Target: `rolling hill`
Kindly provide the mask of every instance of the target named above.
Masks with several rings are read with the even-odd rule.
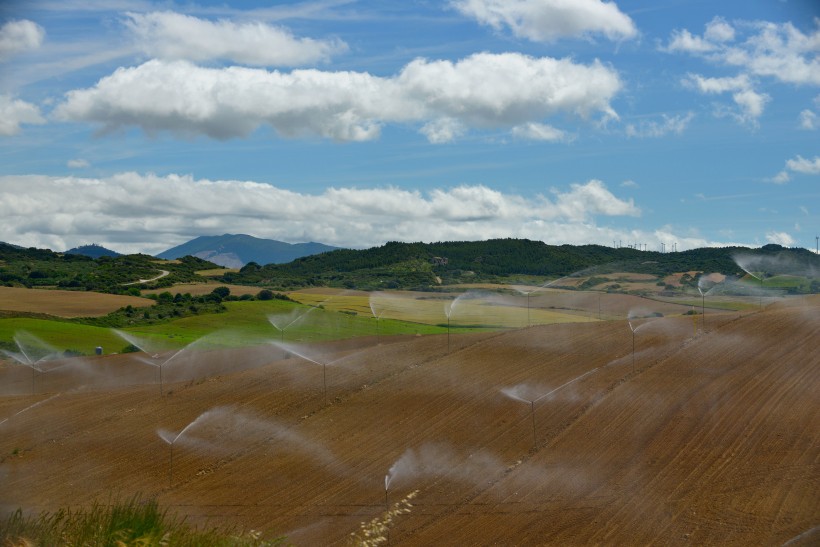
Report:
[[[427,287],[447,284],[506,281],[512,276],[531,276],[543,278],[555,278],[567,276],[593,276],[617,272],[629,272],[660,277],[681,272],[713,272],[740,277],[747,275],[766,278],[778,275],[793,275],[816,278],[820,272],[820,257],[805,249],[788,249],[775,244],[756,249],[739,247],[702,248],[679,252],[662,253],[623,247],[615,248],[596,245],[549,245],[543,242],[520,239],[499,239],[470,242],[409,243],[394,242],[364,250],[345,249],[300,258],[286,264],[246,265],[240,272],[226,274],[223,280],[230,283],[275,283],[283,287],[307,284],[370,290]]]

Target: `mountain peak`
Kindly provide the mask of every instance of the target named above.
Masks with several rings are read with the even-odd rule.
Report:
[[[224,267],[239,268],[250,262],[255,262],[259,264],[271,264],[286,263],[302,257],[334,250],[339,248],[313,242],[292,244],[280,241],[259,238],[245,234],[226,234],[218,236],[200,236],[180,245],[167,250],[157,255],[158,258],[169,259],[174,259],[189,255],[204,259]]]

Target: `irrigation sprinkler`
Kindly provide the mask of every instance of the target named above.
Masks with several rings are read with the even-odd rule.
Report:
[[[388,493],[390,478],[389,474],[385,474],[385,486],[384,490],[385,502],[385,509],[389,511],[389,506]]]
[[[326,368],[328,363],[319,361],[310,357],[303,352],[305,351],[299,351],[290,344],[280,346],[284,351],[297,356],[302,359],[322,367],[323,387],[323,397],[325,406],[327,406],[327,389]],[[338,359],[331,362],[334,363],[342,359]],[[274,341],[273,345],[277,345]]]
[[[632,335],[632,371],[634,374],[635,368],[635,328],[632,327],[631,321],[627,321],[630,328]]]
[[[537,442],[536,427],[535,414],[534,410],[535,400],[529,401],[531,409],[531,417],[533,437],[533,451],[537,451]]]
[[[448,312],[447,317],[447,353],[451,352],[450,351],[450,315]]]
[[[162,371],[164,366],[174,359],[180,354],[186,350],[200,339],[194,341],[182,348],[178,350],[170,357],[161,363],[155,363],[149,360],[142,358],[138,358],[139,361],[145,364],[156,367],[158,370],[160,392],[160,396],[164,396],[163,381],[163,376]],[[153,356],[157,358],[157,355]]]
[[[169,490],[172,486],[173,470],[173,451],[174,445],[192,426],[209,413],[207,412],[202,414],[183,428],[179,433],[171,438],[171,434],[167,434],[168,432],[164,430],[157,430],[157,433],[160,438],[169,445],[169,469],[168,482]]]

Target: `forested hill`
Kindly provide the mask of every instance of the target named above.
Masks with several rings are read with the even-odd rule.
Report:
[[[476,242],[401,243],[395,242],[364,250],[339,250],[301,258],[287,264],[261,266],[255,263],[248,264],[237,273],[226,274],[224,282],[259,284],[274,284],[283,287],[307,284],[367,289],[380,288],[410,288],[452,283],[491,281],[512,276],[536,276],[544,278],[555,278],[582,273],[587,275],[617,272],[647,273],[659,276],[688,271],[717,272],[729,275],[745,275],[744,269],[766,276],[820,271],[820,257],[805,249],[788,249],[775,244],[756,249],[742,247],[704,248],[672,253],[666,253],[591,245],[576,246],[568,245],[555,246],[523,239],[498,239]],[[741,267],[735,257],[740,257]]]
[[[151,256],[140,254],[93,258],[80,254],[54,252],[48,249],[24,248],[0,242],[0,284],[7,286],[28,287],[57,287],[62,289],[85,290],[103,292],[139,294],[139,288],[169,287],[176,283],[205,280],[195,272],[215,268],[215,264],[193,257],[186,257],[177,261],[163,261]],[[153,281],[149,283],[138,283],[140,279]]]

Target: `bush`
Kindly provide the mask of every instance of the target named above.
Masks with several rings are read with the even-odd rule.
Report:
[[[272,300],[274,297],[272,290],[264,289],[257,293],[256,298],[259,300]]]

